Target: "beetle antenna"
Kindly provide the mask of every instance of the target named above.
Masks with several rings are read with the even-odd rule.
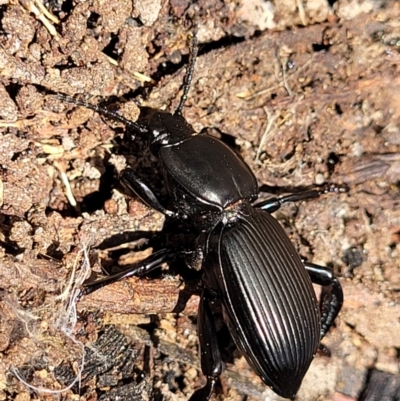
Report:
[[[57,94],[56,98],[62,101],[85,107],[107,117],[113,120],[120,122],[136,131],[143,133],[148,132],[145,126],[129,120],[117,113],[109,110],[100,106],[92,104],[88,102],[69,96],[61,94]]]
[[[191,84],[193,76],[196,60],[198,52],[198,38],[197,40],[198,26],[197,19],[194,20],[193,29],[189,61],[186,73],[184,79],[183,89],[183,93],[181,97],[180,102],[174,114],[177,115],[182,115],[182,110],[188,94]]]

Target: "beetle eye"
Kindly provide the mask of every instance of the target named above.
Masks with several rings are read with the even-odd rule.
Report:
[[[170,135],[166,133],[165,133],[161,135],[160,136],[157,141],[158,142],[161,144],[165,145],[169,143],[169,141]]]
[[[166,132],[161,132],[157,130],[153,130],[152,133],[153,137],[151,142],[153,146],[154,145],[168,145],[170,141],[170,134]]]

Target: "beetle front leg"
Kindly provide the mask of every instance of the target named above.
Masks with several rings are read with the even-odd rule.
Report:
[[[306,269],[313,283],[320,285],[324,288],[321,299],[321,340],[329,330],[337,316],[343,303],[343,292],[340,283],[334,275],[332,270],[330,268],[321,266],[307,262],[303,262]]]
[[[207,401],[211,398],[216,382],[220,375],[222,370],[222,362],[218,344],[214,319],[210,305],[215,298],[205,290],[203,290],[200,301],[198,316],[198,333],[200,345],[200,351],[201,367],[203,374],[207,377],[207,382],[205,386],[195,391],[188,401]]]
[[[148,206],[156,210],[161,213],[170,217],[178,217],[177,213],[169,210],[164,207],[158,199],[154,193],[146,183],[137,176],[131,168],[125,168],[120,174],[119,178],[122,185],[129,195],[138,197]]]

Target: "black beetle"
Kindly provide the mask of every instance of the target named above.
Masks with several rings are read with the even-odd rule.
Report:
[[[117,114],[88,103],[65,96],[58,96],[63,100],[87,107],[123,122],[137,134],[147,137],[150,150],[161,162],[171,201],[169,209],[160,202],[148,185],[129,168],[122,171],[120,179],[127,192],[137,196],[146,204],[172,219],[186,220],[196,231],[197,239],[190,249],[175,247],[160,249],[133,268],[86,285],[83,293],[88,293],[110,282],[133,275],[142,276],[157,268],[164,262],[178,256],[189,257],[203,268],[201,297],[198,318],[198,331],[201,355],[201,368],[208,381],[204,387],[194,392],[190,400],[207,401],[211,396],[216,382],[222,370],[222,363],[216,337],[216,330],[211,305],[218,301],[222,306],[224,319],[237,346],[253,369],[274,392],[283,397],[294,399],[320,344],[340,310],[343,300],[342,288],[330,269],[302,261],[283,228],[271,214],[285,203],[309,199],[339,188],[335,187],[306,191],[268,200],[254,204],[259,192],[256,179],[249,167],[235,152],[219,139],[202,133],[197,134],[182,116],[182,111],[191,83],[197,52],[197,40],[194,34],[190,60],[184,82],[184,92],[175,114],[157,110],[140,122],[129,121]],[[311,282],[325,287],[319,306]]]

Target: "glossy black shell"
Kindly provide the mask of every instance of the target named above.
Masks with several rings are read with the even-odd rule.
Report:
[[[256,178],[248,166],[235,152],[220,140],[211,136],[198,134],[190,137],[176,144],[162,146],[159,150],[158,155],[167,173],[164,177],[171,182],[178,183],[183,191],[174,197],[177,204],[184,195],[190,194],[195,200],[211,206],[221,211],[228,206],[243,199],[254,200],[258,194],[258,190]]]
[[[320,340],[320,313],[312,283],[297,253],[282,227],[270,214],[261,210],[250,208],[248,214],[238,214],[238,220],[232,226],[220,224],[210,235],[208,246],[208,259],[204,265],[208,285],[216,290],[223,303],[225,320],[236,344],[252,367],[267,385],[280,395],[287,398],[294,398],[317,350]]]

